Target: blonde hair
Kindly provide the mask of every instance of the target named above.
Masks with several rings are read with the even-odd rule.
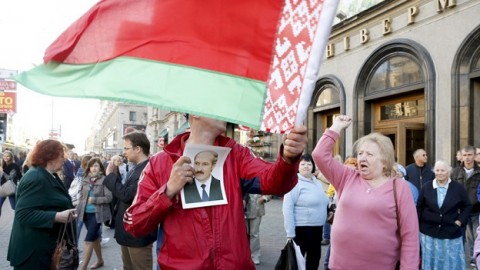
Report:
[[[15,163],[15,157],[12,151],[8,150],[4,150],[2,156],[2,161],[1,159],[2,166],[6,166],[10,164]],[[3,156],[5,155],[9,155],[10,157],[10,159],[9,164],[5,164],[7,163],[3,160]]]
[[[122,161],[123,163],[123,158],[119,155],[115,155],[111,157],[111,161],[113,162],[117,160]]]
[[[389,177],[392,175],[393,168],[395,163],[395,157],[394,150],[392,142],[389,138],[379,133],[371,133],[362,137],[355,142],[353,146],[353,152],[358,156],[358,149],[364,144],[368,142],[377,144],[379,148],[381,161],[384,166],[383,171],[383,175]]]
[[[353,157],[349,157],[345,160],[344,164],[347,165],[353,165],[356,169],[358,162],[357,158]]]

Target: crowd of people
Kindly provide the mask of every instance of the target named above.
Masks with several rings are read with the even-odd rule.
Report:
[[[85,245],[79,267],[81,269],[95,269],[103,267],[105,262],[102,255],[102,231],[103,223],[115,228],[115,238],[121,248],[124,269],[152,269],[153,264],[152,253],[152,243],[157,240],[156,231],[146,238],[134,238],[123,229],[123,214],[135,197],[139,178],[144,167],[148,163],[150,144],[146,134],[142,132],[133,132],[124,136],[124,159],[120,156],[113,156],[110,160],[102,159],[93,152],[80,158],[63,144],[56,140],[41,140],[20,164],[28,164],[22,173],[19,165],[15,164],[13,153],[7,150],[3,152],[3,161],[0,170],[2,183],[12,179],[17,186],[16,194],[1,198],[1,204],[8,198],[15,213],[7,258],[15,269],[51,269],[52,255],[62,223],[74,222],[75,234],[67,233],[67,237],[72,237],[78,242],[84,224],[87,231],[84,239]],[[90,265],[91,255],[95,254],[96,261]],[[30,245],[31,240],[38,241],[38,244]],[[113,220],[120,220],[116,225],[111,224]],[[126,166],[130,167],[128,175]]]
[[[73,223],[76,230],[71,237],[79,241],[81,229],[86,226],[85,247],[81,256],[80,269],[96,269],[105,266],[102,250],[102,229],[105,223],[114,229],[124,269],[217,269],[253,269],[261,263],[260,224],[265,212],[265,204],[274,196],[283,196],[283,212],[286,237],[296,242],[306,259],[306,270],[319,269],[322,245],[329,245],[324,269],[466,269],[466,265],[475,265],[480,253],[479,224],[480,202],[480,149],[468,145],[459,150],[458,161],[453,167],[446,160],[437,160],[432,168],[424,148],[413,152],[414,162],[405,167],[395,161],[394,147],[390,139],[378,133],[372,133],[362,137],[353,144],[352,153],[345,161],[333,155],[333,148],[341,133],[351,125],[351,117],[339,115],[321,137],[311,155],[305,152],[307,134],[305,126],[298,126],[284,136],[277,160],[271,163],[254,156],[248,148],[225,136],[226,122],[193,115],[188,118],[191,131],[179,135],[159,153],[150,156],[150,143],[144,132],[127,133],[123,138],[124,154],[102,160],[93,153],[80,157],[56,140],[41,140],[23,161],[10,151],[4,151],[0,168],[1,184],[11,179],[17,186],[16,194],[0,198],[0,208],[7,198],[15,212],[7,258],[15,269],[49,269],[58,234],[62,224]],[[214,180],[221,181],[221,195],[228,203],[187,208],[182,207],[182,188],[193,185],[200,201],[213,196],[210,190],[190,184],[199,181],[211,186]],[[186,144],[230,149],[224,161],[220,180],[210,174],[217,163],[218,155],[211,155],[212,150],[201,150],[193,158],[183,155]],[[157,258],[152,257],[153,244],[157,240]]]
[[[325,132],[312,153],[315,162],[321,172],[322,182],[326,180],[333,185],[336,199],[335,221],[329,241],[330,246],[327,255],[325,269],[466,269],[467,265],[475,266],[480,253],[480,240],[477,235],[479,217],[477,208],[480,198],[479,175],[480,149],[470,146],[466,146],[459,150],[458,162],[453,169],[445,160],[438,160],[433,167],[428,164],[428,158],[425,149],[417,149],[413,154],[415,162],[405,167],[395,162],[394,148],[390,139],[378,133],[371,133],[359,139],[353,146],[353,152],[358,164],[351,168],[332,156],[333,146],[341,133],[351,124],[351,118],[347,116],[339,116]],[[467,255],[463,249],[467,246]],[[368,254],[375,254],[374,259]]]
[[[17,191],[10,201],[15,213],[7,257],[14,269],[50,269],[57,237],[62,224],[75,223],[76,232],[69,236],[78,240],[82,227],[86,227],[85,243],[79,269],[96,269],[105,266],[100,243],[102,236],[102,223],[115,221],[115,239],[119,243],[124,269],[151,269],[155,264],[152,255],[153,241],[159,246],[158,268],[180,267],[209,269],[229,267],[247,269],[254,269],[254,263],[250,255],[250,244],[244,234],[240,234],[242,228],[246,229],[244,212],[243,195],[248,193],[255,194],[262,193],[283,195],[295,185],[298,162],[306,143],[306,127],[297,127],[289,134],[284,137],[283,148],[276,162],[270,163],[253,156],[249,149],[222,135],[226,129],[226,122],[193,115],[190,119],[191,132],[179,136],[157,155],[149,156],[150,142],[142,131],[125,134],[123,155],[130,165],[128,171],[115,155],[110,162],[104,161],[93,155],[85,155],[81,160],[61,143],[55,140],[45,140],[38,143],[27,158],[28,168],[21,179],[21,172],[15,181]],[[223,172],[223,193],[228,199],[228,204],[184,210],[179,205],[179,192],[185,184],[193,182],[201,173],[197,167],[197,157],[194,166],[189,158],[182,155],[186,141],[190,143],[232,148],[223,165],[229,169]],[[191,253],[183,252],[186,242],[173,240],[172,235],[184,235],[185,239],[199,238],[198,245],[188,246],[193,249]],[[10,173],[11,156],[5,150],[2,177],[13,179],[14,173]],[[259,246],[258,239],[253,241],[260,222],[252,222],[252,242]],[[253,199],[260,207],[271,198],[264,196]],[[38,245],[28,245],[31,239],[38,239]],[[202,161],[202,167],[208,166],[207,161]],[[234,179],[244,179],[239,185]],[[190,216],[191,222],[182,222]],[[96,260],[90,263],[94,253]],[[170,254],[165,260],[162,255]],[[207,219],[198,217],[206,215]],[[218,254],[212,258],[210,254]]]

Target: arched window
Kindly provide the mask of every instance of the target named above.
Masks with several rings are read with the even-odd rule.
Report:
[[[480,56],[479,59],[478,59],[476,64],[473,69],[474,70],[480,70]]]
[[[332,125],[334,117],[340,114],[345,114],[345,90],[341,81],[335,75],[324,75],[323,77],[319,78],[316,84],[309,108],[307,120],[307,125],[309,129],[309,138],[307,146],[307,151],[312,151],[325,130],[327,128]],[[333,151],[336,154],[345,155],[345,140],[342,136],[342,139],[338,140],[335,145]]]
[[[321,92],[315,104],[316,104],[315,107],[321,107],[333,105],[337,105],[338,106],[340,102],[340,98],[338,89],[333,85],[329,84],[326,85],[320,89]]]
[[[373,74],[367,85],[366,94],[367,96],[376,92],[385,91],[418,83],[422,83],[424,76],[420,65],[409,57],[405,56],[390,56],[378,65],[378,67],[370,74]]]
[[[353,98],[358,102],[353,102],[353,120],[357,121],[357,125],[353,125],[354,140],[372,132],[379,132],[389,137],[395,145],[397,159],[405,164],[417,146],[427,149],[430,156],[435,156],[435,71],[432,59],[427,50],[421,44],[409,39],[393,39],[377,49],[369,56],[358,74],[354,90]]]
[[[478,105],[480,101],[480,26],[477,26],[462,43],[458,49],[453,63],[452,72],[452,102],[453,106],[452,113],[452,145],[451,152],[453,157],[456,151],[465,145],[480,145],[480,126],[477,124],[480,117],[480,109]],[[456,161],[452,157],[452,162]]]

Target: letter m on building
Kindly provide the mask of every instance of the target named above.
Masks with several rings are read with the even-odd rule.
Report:
[[[437,12],[442,12],[447,8],[452,8],[456,6],[456,0],[436,0]]]

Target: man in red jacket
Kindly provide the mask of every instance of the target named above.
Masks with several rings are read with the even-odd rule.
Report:
[[[288,134],[283,137],[283,142],[277,160],[273,163],[266,162],[253,156],[249,149],[222,135],[226,130],[226,122],[194,115],[189,118],[191,132],[179,135],[159,153],[152,157],[143,173],[143,177],[140,181],[136,197],[132,205],[125,213],[124,220],[125,229],[134,236],[143,236],[156,229],[162,222],[164,230],[164,241],[158,257],[158,261],[161,269],[255,269],[251,257],[245,226],[242,193],[257,193],[283,195],[292,189],[297,182],[297,173],[299,158],[303,152],[307,141],[305,126],[297,126]],[[190,209],[182,209],[180,192],[184,185],[193,181],[194,171],[190,158],[182,155],[186,143],[193,144],[212,145],[232,148],[223,165],[225,194],[228,204]]]

